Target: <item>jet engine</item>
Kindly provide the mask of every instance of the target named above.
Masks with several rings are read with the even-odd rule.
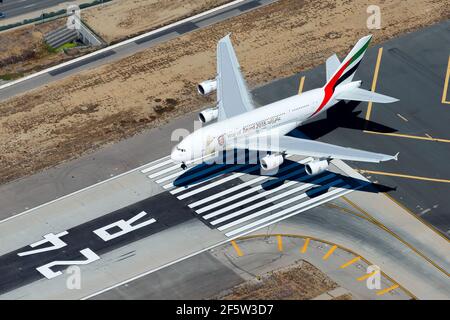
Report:
[[[261,159],[260,163],[263,170],[270,170],[274,169],[278,167],[284,162],[284,158],[282,155],[278,154],[279,155],[274,154],[268,155],[267,155]]]
[[[197,89],[200,95],[204,96],[207,95],[216,90],[217,86],[217,81],[215,80],[207,80],[202,82],[197,85]]]
[[[329,164],[329,161],[327,160],[316,160],[305,164],[305,170],[308,175],[315,175],[324,172],[327,168]]]
[[[199,120],[203,123],[207,123],[213,120],[217,119],[218,115],[218,108],[208,108],[199,113],[199,117],[198,115]]]

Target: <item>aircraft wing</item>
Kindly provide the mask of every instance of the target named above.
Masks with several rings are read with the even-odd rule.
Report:
[[[219,112],[218,121],[229,118],[244,113],[253,109],[253,103],[245,82],[240,71],[240,67],[230,40],[229,34],[218,42],[217,47],[217,99]]]
[[[397,160],[398,153],[394,156],[343,147],[316,141],[286,136],[271,136],[270,139],[264,139],[264,136],[255,135],[244,140],[239,140],[232,145],[236,148],[253,150],[256,151],[267,151],[294,154],[304,156],[309,156],[317,158],[336,159],[377,163],[394,159]]]

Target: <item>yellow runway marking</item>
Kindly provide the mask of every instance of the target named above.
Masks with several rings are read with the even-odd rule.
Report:
[[[371,91],[374,92],[376,88],[376,86],[379,70],[383,50],[382,46],[378,51],[378,54],[375,68],[374,73],[372,84]],[[372,102],[368,102],[368,106],[366,114],[366,120],[369,120],[370,118],[372,106]]]
[[[450,101],[448,101],[446,100],[448,89],[449,80],[450,76],[450,55],[449,57],[446,74],[444,85],[443,94],[442,93],[442,98],[441,102],[444,104],[450,104]]]
[[[281,235],[277,235],[277,241],[278,247],[278,251],[283,251],[283,246],[282,237]]]
[[[301,253],[306,253],[310,240],[310,238],[306,238],[303,246],[301,249]]]
[[[367,130],[364,130],[365,133],[375,134],[382,135],[399,137],[431,141],[450,143],[450,140],[437,138],[417,136],[405,134],[391,133],[386,133]],[[382,54],[383,52],[383,48],[379,48],[374,73],[372,84],[371,91],[375,91],[378,77]],[[447,92],[450,74],[450,55],[449,57],[449,63],[447,68],[447,72],[444,87],[444,91],[442,99],[442,103],[450,104],[450,101],[445,101]],[[372,102],[368,102],[368,105],[365,118],[366,121],[370,120],[372,108]]]
[[[235,241],[234,240],[232,241],[231,242],[232,245],[239,257],[243,256],[243,253]]]
[[[388,133],[365,130],[364,132],[366,133],[382,135],[399,137],[406,138],[416,139],[421,140],[425,140],[439,142],[450,143],[450,140],[448,139],[434,138],[430,136],[426,137],[412,135],[395,133]]]
[[[356,279],[357,281],[361,281],[365,280],[370,277],[373,276],[379,272],[379,270],[374,270],[373,272],[366,274]]]
[[[406,178],[411,179],[428,181],[444,183],[450,183],[450,180],[446,179],[442,179],[432,178],[417,176],[401,174],[386,172],[377,171],[365,170],[357,169],[358,172],[363,173],[374,174],[379,175],[390,176]]]
[[[322,259],[325,260],[327,260],[332,253],[336,250],[337,246],[338,245],[335,245],[331,247],[328,252],[324,255]]]
[[[302,76],[300,80],[298,94],[299,95],[301,94],[303,90],[304,80],[305,80],[305,76]]]
[[[379,296],[389,292],[393,290],[398,288],[400,286],[397,284],[395,284],[390,287],[379,291],[375,294],[379,295]]]
[[[356,257],[341,265],[340,268],[343,269],[347,267],[360,260],[362,258],[359,256],[357,257]]]

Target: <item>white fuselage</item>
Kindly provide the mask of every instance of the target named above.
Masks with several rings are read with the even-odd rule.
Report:
[[[324,98],[324,92],[323,88],[317,88],[303,93],[299,95],[292,96],[242,114],[205,126],[186,137],[172,152],[171,158],[176,161],[183,162],[204,157],[219,150],[227,149],[227,142],[237,138],[248,137],[266,131],[276,130],[276,134],[282,135],[286,134],[302,124],[304,121],[316,116],[338,102],[332,97],[325,106],[319,112],[315,113]]]

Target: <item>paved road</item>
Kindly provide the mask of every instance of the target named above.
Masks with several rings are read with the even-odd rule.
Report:
[[[211,13],[207,15],[193,20],[141,38],[111,49],[107,49],[103,52],[93,56],[61,68],[57,70],[50,71],[28,80],[16,84],[12,86],[0,89],[0,101],[4,100],[18,94],[25,92],[71,75],[76,74],[83,70],[90,69],[94,67],[120,59],[153,46],[159,43],[164,42],[177,37],[181,35],[216,23],[241,14],[248,11],[273,2],[276,0],[246,0],[242,2]]]
[[[6,0],[5,4],[0,3],[0,12],[3,12],[5,14],[6,18],[10,18],[24,14],[41,10],[64,3],[71,1],[66,0],[24,0],[10,1]]]

